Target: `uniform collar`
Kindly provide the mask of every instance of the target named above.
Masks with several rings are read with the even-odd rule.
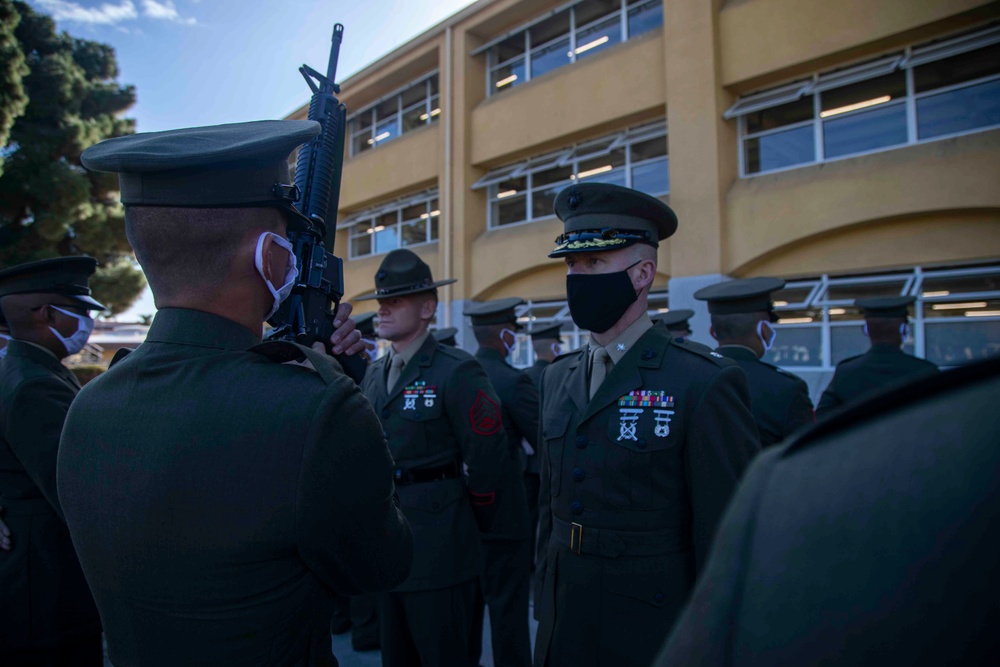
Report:
[[[404,368],[408,365],[416,354],[420,351],[430,334],[429,330],[425,330],[423,334],[409,344],[403,349],[398,352],[394,350],[390,356],[390,362],[392,357],[398,355],[402,356],[404,363]]]
[[[505,363],[507,363],[506,358],[494,349],[480,346],[476,351],[475,356],[479,358],[486,358]]]
[[[156,313],[146,338],[146,342],[169,343],[227,350],[246,350],[261,342],[261,338],[238,323],[220,316],[202,311],[180,308],[163,308]]]
[[[614,339],[605,346],[611,359],[616,366],[621,360],[632,348],[645,332],[653,327],[652,321],[647,314],[643,313],[640,317]],[[591,342],[591,353],[598,347],[595,343]]]
[[[757,354],[751,348],[741,345],[722,345],[717,348],[716,352],[728,358],[735,360],[748,360],[759,361]]]
[[[885,343],[872,343],[870,349],[871,352],[881,354],[898,354],[902,353],[901,347]]]
[[[27,341],[16,339],[10,339],[7,344],[8,356],[16,356],[24,358],[54,370],[63,367],[57,356],[48,349],[38,344]]]

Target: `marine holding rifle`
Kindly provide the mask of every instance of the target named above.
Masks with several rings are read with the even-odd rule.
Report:
[[[312,299],[316,293],[337,296],[323,243],[325,210],[311,211],[305,191],[289,184],[287,158],[291,150],[331,129],[330,118],[305,121],[266,121],[133,135],[109,140],[84,151],[83,162],[88,169],[119,173],[127,236],[145,273],[158,309],[145,343],[84,389],[69,411],[58,455],[58,490],[74,545],[104,623],[109,656],[114,665],[334,665],[329,633],[333,593],[354,594],[392,589],[407,578],[412,556],[412,535],[395,499],[391,459],[378,419],[356,384],[331,357],[299,343],[331,330],[328,342],[333,352],[352,356],[366,349],[345,306],[333,310],[336,299]],[[274,316],[291,292],[288,339],[260,344],[264,320],[283,328]]]

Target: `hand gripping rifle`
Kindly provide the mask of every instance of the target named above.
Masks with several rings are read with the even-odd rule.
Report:
[[[334,330],[334,313],[344,293],[342,259],[333,255],[345,143],[346,121],[346,107],[335,97],[341,91],[335,80],[344,26],[338,23],[334,26],[327,72],[325,76],[304,64],[299,70],[313,94],[309,106],[308,119],[320,123],[321,133],[299,150],[296,164],[295,187],[299,194],[296,207],[300,224],[289,229],[289,241],[293,245],[299,270],[298,283],[269,322],[274,328],[267,339],[292,341],[308,346],[319,340],[329,349],[329,340]],[[338,360],[350,376],[359,382],[365,371],[365,361],[358,355],[347,357],[340,355]]]

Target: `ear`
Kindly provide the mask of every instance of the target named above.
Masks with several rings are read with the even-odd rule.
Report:
[[[637,265],[638,271],[634,276],[632,281],[634,289],[638,292],[651,286],[655,277],[655,272],[656,266],[654,262],[648,259],[642,261]]]
[[[435,314],[437,303],[433,298],[427,298],[422,301],[420,311],[420,315],[422,319],[430,320]]]
[[[713,339],[717,340],[718,342],[718,338],[714,330],[714,326],[710,326],[709,331],[709,332]]]
[[[264,237],[261,250],[262,262],[262,269],[265,276],[272,284],[275,284],[275,277],[280,271],[275,264],[279,261],[278,253],[275,250],[275,246],[272,236],[268,235]]]

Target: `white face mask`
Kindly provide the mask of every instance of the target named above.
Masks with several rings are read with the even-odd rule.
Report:
[[[282,303],[290,294],[298,276],[296,261],[292,245],[285,239],[278,235],[271,232],[263,232],[258,239],[255,254],[255,265],[258,272],[264,281],[273,298],[273,306],[264,318],[265,321],[270,319],[278,309]],[[269,236],[274,237],[274,243],[288,252],[288,261],[283,279],[282,287],[276,289],[272,283],[266,278],[263,268],[263,242]]]
[[[550,352],[555,356],[559,356],[561,353],[561,347],[560,343],[552,343],[550,346]]]
[[[0,359],[6,356],[8,349],[6,345],[2,348],[0,348]],[[8,341],[12,340],[10,335],[0,333],[0,338]]]
[[[78,320],[77,330],[69,338],[63,337],[53,326],[48,329],[61,341],[69,355],[73,355],[83,349],[94,327],[94,319],[88,316],[81,316],[53,305],[49,307]]]
[[[765,355],[770,350],[774,343],[777,333],[775,329],[768,323],[763,320],[759,320],[757,326],[757,334],[763,346]],[[763,327],[766,323],[770,332],[769,338],[765,340],[763,333]]]
[[[506,350],[508,357],[516,347],[516,334],[513,330],[506,328],[501,330],[499,337]],[[505,335],[509,333],[512,343],[508,344]]]

